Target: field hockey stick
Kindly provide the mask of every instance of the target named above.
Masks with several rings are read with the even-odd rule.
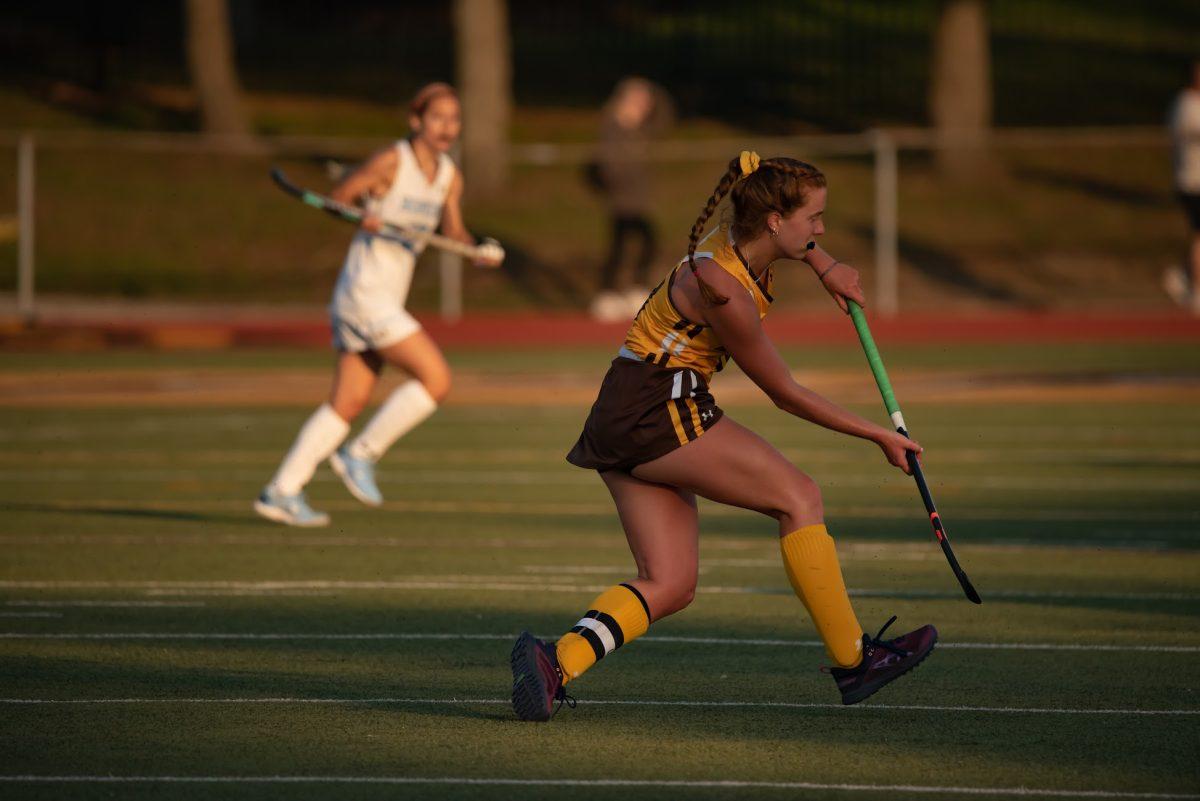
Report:
[[[908,438],[905,422],[895,397],[885,368],[868,326],[867,320],[861,308],[855,301],[847,299],[848,308],[867,359],[881,394],[886,409],[898,433]],[[912,451],[906,451],[907,461],[930,519],[936,537],[949,564],[968,599],[977,604],[981,604],[981,599],[965,572],[959,564],[953,551],[923,474],[917,455]]]
[[[388,240],[398,242],[411,248],[426,245],[473,259],[486,258],[498,258],[503,261],[503,249],[495,242],[474,246],[430,231],[418,231],[384,222],[376,235]],[[362,209],[296,185],[289,180],[280,168],[273,168],[270,173],[273,180],[284,192],[299,199],[304,203],[350,223],[360,224],[365,216]]]

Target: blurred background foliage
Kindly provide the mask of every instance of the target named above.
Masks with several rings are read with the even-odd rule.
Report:
[[[680,115],[672,140],[859,131],[872,126],[928,126],[933,31],[943,4],[935,0],[760,0],[751,3],[669,2],[549,3],[509,0],[512,62],[512,142],[590,143],[596,136],[600,107],[619,78],[635,72],[659,82],[674,96]],[[1067,143],[991,151],[987,174],[965,184],[942,180],[927,150],[902,151],[900,163],[901,300],[1017,305],[1021,307],[1162,305],[1157,275],[1181,250],[1185,225],[1172,197],[1166,137],[1160,145],[1077,148]],[[260,155],[136,152],[100,145],[38,149],[38,291],[92,295],[317,303],[326,298],[350,232],[282,197],[265,178],[271,159]],[[349,162],[406,131],[402,103],[423,82],[456,78],[452,3],[294,2],[234,0],[228,10],[245,107],[254,133],[365,137]],[[1178,0],[1136,4],[1106,0],[996,0],[986,4],[995,127],[1160,126],[1200,40],[1200,3]],[[201,120],[184,53],[186,30],[183,3],[65,2],[10,6],[0,13],[0,129],[196,132]],[[471,274],[465,286],[467,308],[584,307],[606,246],[608,220],[574,164],[543,165],[515,164],[507,190],[499,197],[473,199],[466,210],[471,227],[504,240],[511,256],[505,274]],[[821,164],[831,177],[828,248],[863,268],[870,283],[874,229],[870,155],[799,154]],[[688,228],[723,167],[721,158],[658,165],[655,220],[661,233],[660,273],[684,250]],[[784,272],[783,304],[827,303],[800,271]],[[284,164],[316,189],[329,187],[321,152]],[[425,269],[417,276],[412,303],[417,308],[436,306],[437,270]],[[16,170],[12,147],[0,150],[0,198],[14,198]],[[15,284],[16,244],[0,240],[0,290]]]

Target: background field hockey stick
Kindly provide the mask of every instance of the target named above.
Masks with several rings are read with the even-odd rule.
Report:
[[[433,232],[412,230],[384,222],[377,236],[411,246],[427,245],[473,259],[495,257],[503,261],[503,249],[494,242],[473,246]],[[364,215],[362,209],[300,187],[290,181],[280,168],[272,168],[271,173],[272,180],[285,192],[299,199],[304,203],[345,221],[360,225]]]
[[[847,299],[847,305],[859,338],[887,410],[897,431],[904,436],[908,436],[904,419],[894,395],[889,379],[861,308],[856,302]],[[907,460],[928,514],[936,537],[950,566],[958,580],[967,598],[977,604],[981,604],[981,598],[956,559],[924,477],[920,464],[914,451],[906,451]]]

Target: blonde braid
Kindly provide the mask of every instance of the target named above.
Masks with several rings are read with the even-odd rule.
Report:
[[[731,160],[725,172],[692,228],[689,237],[688,262],[704,301],[711,305],[723,305],[728,302],[729,298],[718,293],[699,276],[694,254],[701,234],[705,225],[723,198],[742,175],[741,157]]]
[[[821,170],[813,165],[805,162],[793,159],[773,159],[763,162],[763,166],[780,171],[803,182],[809,182],[822,187],[826,184],[825,176]]]

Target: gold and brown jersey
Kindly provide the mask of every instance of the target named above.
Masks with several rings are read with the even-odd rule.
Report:
[[[670,290],[680,270],[687,268],[688,262],[685,257],[650,294],[627,333],[621,355],[666,367],[676,367],[694,370],[708,382],[714,373],[722,369],[729,356],[710,327],[691,321],[678,311],[670,298]],[[723,225],[713,231],[699,243],[694,257],[711,259],[740,283],[752,297],[762,319],[766,315],[773,300],[771,293],[773,273],[770,268],[757,280],[730,239],[727,225]]]

